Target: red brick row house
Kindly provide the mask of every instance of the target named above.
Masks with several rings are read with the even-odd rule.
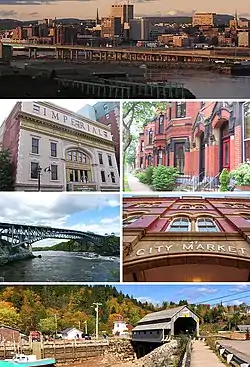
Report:
[[[196,177],[200,183],[205,177],[212,178],[217,178],[224,167],[230,171],[236,168],[244,161],[250,158],[250,130],[249,126],[250,122],[249,118],[244,119],[244,102],[215,102],[211,101],[201,102],[173,102],[151,122],[147,123],[143,130],[140,134],[139,139],[136,160],[136,168],[140,168],[144,169],[150,166],[164,165],[177,167],[179,172],[185,176],[192,177]],[[244,137],[246,140],[244,149],[243,141]]]

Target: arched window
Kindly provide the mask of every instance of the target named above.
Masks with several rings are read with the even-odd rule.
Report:
[[[123,226],[128,226],[128,225],[133,223],[139,219],[140,217],[141,219],[141,214],[137,214],[139,215],[133,215],[123,220]]]
[[[67,157],[66,155],[67,160],[68,160],[80,163],[88,163],[88,157],[84,153],[77,150],[71,150],[67,152]]]
[[[186,204],[182,205],[178,208],[183,209],[205,209],[205,206],[203,205],[199,205],[201,204],[193,205]]]
[[[191,224],[188,218],[182,217],[178,218],[175,218],[170,224],[167,229],[167,231],[174,232],[186,232],[190,231],[191,227]]]
[[[196,223],[197,227],[197,231],[200,232],[220,232],[220,231],[219,227],[216,224],[213,219],[209,218],[199,218]]]
[[[244,208],[248,208],[248,206],[244,204],[240,203],[230,204],[232,203],[225,203],[225,206],[231,208],[236,208],[240,209]]]

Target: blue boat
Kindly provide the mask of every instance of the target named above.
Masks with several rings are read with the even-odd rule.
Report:
[[[13,358],[13,359],[0,360],[0,367],[52,367],[56,365],[56,360],[53,358],[51,358],[37,359],[35,355],[16,354]]]

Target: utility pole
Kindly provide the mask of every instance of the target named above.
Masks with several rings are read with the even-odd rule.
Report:
[[[87,329],[87,321],[84,321],[85,327],[85,334],[87,335],[88,334]]]
[[[99,333],[98,327],[99,325],[99,306],[103,305],[101,304],[103,303],[100,303],[96,302],[98,303],[93,303],[93,305],[97,306],[95,307],[96,315],[96,339],[98,339]]]
[[[54,317],[55,315],[55,329],[56,335],[54,336],[57,336],[57,316],[55,313]]]

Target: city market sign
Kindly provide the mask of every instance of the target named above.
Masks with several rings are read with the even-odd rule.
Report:
[[[149,256],[170,254],[177,253],[192,253],[203,252],[207,253],[211,252],[212,253],[216,253],[228,255],[233,255],[246,257],[250,257],[250,246],[248,251],[244,246],[238,245],[225,244],[207,243],[203,243],[196,241],[192,241],[185,243],[179,244],[181,243],[171,243],[162,241],[158,241],[152,246],[147,246],[140,248],[136,251],[136,257],[145,257]],[[144,243],[147,244],[146,240]]]
[[[85,132],[102,138],[111,141],[112,139],[111,133],[90,123],[83,119],[77,119],[73,114],[71,115],[67,113],[60,112],[52,108],[46,107],[37,103],[29,102],[22,102],[22,111],[34,115],[39,116],[44,119],[64,125],[75,129],[80,130]]]

